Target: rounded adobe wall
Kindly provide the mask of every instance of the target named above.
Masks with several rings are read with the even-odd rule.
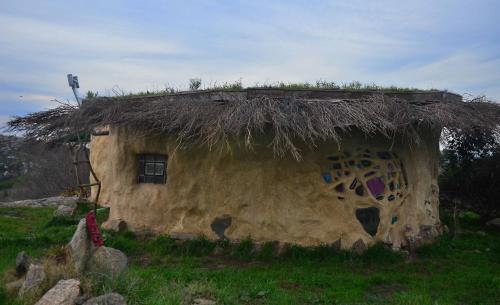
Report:
[[[298,162],[289,158],[275,159],[270,149],[264,145],[255,147],[254,152],[241,149],[235,143],[230,153],[213,151],[203,148],[187,150],[176,149],[176,143],[164,137],[148,138],[137,137],[123,129],[112,129],[109,136],[93,137],[91,144],[91,161],[102,184],[100,203],[111,207],[110,219],[124,219],[132,230],[148,229],[159,233],[203,235],[212,239],[226,237],[232,240],[241,240],[249,236],[257,242],[277,241],[308,246],[334,243],[340,239],[342,248],[349,249],[359,239],[369,245],[379,240],[397,248],[425,233],[433,236],[438,233],[439,223],[437,187],[438,161],[438,132],[424,132],[421,143],[411,148],[403,144],[389,141],[380,135],[371,138],[358,134],[345,138],[341,148],[335,143],[323,143],[313,151],[304,147],[302,152],[303,160]],[[167,184],[137,184],[138,167],[137,154],[168,154]],[[350,186],[355,179],[365,190],[360,197]],[[338,163],[342,163],[342,177],[337,177]],[[389,182],[400,182],[399,188],[394,184],[390,189]],[[354,167],[349,166],[350,159],[355,160]],[[376,173],[364,177],[372,171]]]

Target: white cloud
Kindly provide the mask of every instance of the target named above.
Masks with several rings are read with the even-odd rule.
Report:
[[[416,86],[426,88],[448,89],[456,91],[459,93],[468,93],[476,95],[485,94],[494,99],[500,100],[500,68],[500,58],[489,58],[479,52],[465,50],[460,52],[452,54],[447,57],[423,65],[408,67],[404,67],[384,76],[387,79],[394,79],[403,84],[409,86]]]
[[[10,103],[18,103],[22,104],[24,103],[31,104],[36,107],[40,107],[43,108],[53,106],[57,97],[52,95],[46,95],[27,93],[11,92],[7,92],[3,91],[5,92],[0,92],[0,101],[10,101]]]
[[[88,54],[110,54],[114,55],[140,53],[147,54],[185,54],[188,50],[178,44],[165,39],[159,40],[149,39],[130,35],[134,32],[126,29],[120,31],[90,26],[73,26],[61,25],[55,22],[49,22],[26,18],[4,15],[0,15],[0,42],[3,46],[0,54],[12,54],[11,52],[28,53],[32,56],[48,54],[52,56],[60,53],[71,58],[73,51],[75,56],[84,56]]]

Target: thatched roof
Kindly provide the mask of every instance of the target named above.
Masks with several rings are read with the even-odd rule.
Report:
[[[419,142],[419,127],[442,128],[475,128],[496,129],[500,116],[500,105],[479,99],[464,102],[460,95],[442,91],[419,91],[397,92],[333,90],[303,90],[259,89],[255,88],[240,90],[212,90],[184,92],[159,96],[104,97],[85,101],[81,107],[64,104],[56,108],[15,118],[9,122],[10,129],[25,132],[27,137],[51,141],[79,132],[90,132],[95,128],[105,125],[116,126],[126,126],[143,135],[166,134],[175,137],[181,146],[204,144],[211,146],[227,143],[233,139],[243,140],[244,146],[251,147],[255,137],[264,134],[270,135],[270,145],[278,157],[290,152],[296,159],[301,157],[297,147],[298,141],[312,146],[321,141],[331,140],[340,142],[341,135],[354,129],[359,130],[369,135],[380,133],[390,138],[400,136],[413,142]]]

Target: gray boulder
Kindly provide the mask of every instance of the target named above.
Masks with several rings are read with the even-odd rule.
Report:
[[[80,293],[80,282],[75,279],[69,279],[67,280],[61,280],[52,288],[43,295],[43,297],[34,305],[74,305],[76,300]]]
[[[127,257],[124,253],[119,250],[113,248],[102,246],[95,250],[90,260],[89,265],[90,272],[97,273],[107,274],[115,277],[119,275],[126,269],[128,261]]]
[[[80,296],[79,295],[75,301],[75,305],[84,305],[84,304],[89,298],[87,296],[81,295]]]
[[[75,209],[74,207],[62,205],[59,205],[57,209],[55,210],[53,215],[59,217],[68,217],[72,216]]]
[[[126,305],[126,302],[124,297],[119,294],[115,293],[110,293],[108,294],[103,295],[93,298],[92,298],[86,301],[83,305]]]
[[[493,229],[500,230],[500,218],[496,218],[489,220],[486,224],[486,226]]]
[[[36,291],[43,283],[46,279],[46,274],[43,266],[39,264],[31,263],[27,272],[25,281],[23,283],[18,294],[20,298],[31,292]]]
[[[76,207],[78,201],[78,197],[69,197],[57,196],[55,197],[51,197],[39,199],[33,199],[17,201],[9,202],[0,202],[0,207],[7,207],[11,208],[24,207],[32,207],[36,208],[43,207],[57,207],[63,205],[72,207]]]
[[[28,270],[30,263],[31,259],[30,258],[26,253],[27,252],[23,251],[19,253],[18,254],[16,258],[15,265],[16,274],[17,276],[21,276],[25,274]]]
[[[106,230],[117,232],[125,232],[127,229],[127,225],[125,221],[121,219],[111,219],[102,224],[102,228]]]
[[[71,260],[77,272],[82,272],[85,270],[86,264],[90,256],[91,246],[92,248],[90,237],[88,236],[85,219],[81,219],[73,236],[71,240],[68,245],[69,255]]]

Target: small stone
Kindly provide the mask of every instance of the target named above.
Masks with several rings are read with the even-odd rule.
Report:
[[[42,265],[38,264],[31,263],[27,272],[25,281],[23,283],[18,293],[19,297],[23,297],[28,293],[37,289],[42,285],[46,278],[46,274],[44,269]]]
[[[73,215],[75,208],[71,207],[72,206],[59,205],[57,209],[55,210],[53,215],[57,217],[69,217]]]
[[[216,303],[215,301],[207,299],[201,298],[196,298],[198,299],[194,299],[194,301],[193,305],[215,305]]]
[[[486,232],[482,231],[477,231],[476,234],[480,236],[486,236],[487,235]]]
[[[127,231],[127,225],[125,221],[121,219],[111,219],[113,220],[109,220],[102,224],[102,228],[106,230],[107,230],[120,233],[123,232]]]
[[[27,252],[23,251],[19,253],[18,252],[15,263],[16,274],[17,276],[21,276],[25,274],[27,271],[29,267],[30,263],[30,257],[25,253]]]
[[[104,273],[109,275],[115,277],[119,275],[124,271],[127,266],[128,261],[127,257],[124,253],[119,250],[109,247],[101,246],[94,252],[91,258],[89,263],[89,267],[91,272],[100,273]]]
[[[408,257],[410,256],[410,252],[407,250],[400,250],[399,253],[401,253],[403,256]]]
[[[71,240],[68,245],[69,255],[72,262],[78,272],[82,272],[85,268],[87,260],[90,256],[91,242],[87,232],[86,223],[86,219],[81,219],[73,236]]]
[[[273,251],[276,256],[280,256],[286,253],[290,247],[290,244],[277,241],[274,241],[273,244]]]
[[[74,305],[76,300],[80,293],[80,281],[73,279],[69,279],[67,280],[61,280],[52,288],[43,295],[43,297],[34,305]]]
[[[103,295],[93,298],[92,298],[86,301],[83,305],[126,305],[126,302],[124,297],[117,293],[111,293]]]
[[[358,254],[362,254],[363,252],[367,250],[367,246],[366,245],[362,239],[358,239],[352,246],[352,251]]]
[[[262,250],[263,244],[261,243],[254,243],[251,253],[253,255],[258,255]]]
[[[500,218],[496,218],[489,220],[486,224],[486,226],[492,229],[500,230]]]
[[[173,239],[184,240],[196,240],[198,236],[194,234],[190,233],[178,232],[173,232],[168,235]]]
[[[260,298],[265,296],[268,292],[266,291],[260,291],[256,294],[258,295],[256,296]]]

